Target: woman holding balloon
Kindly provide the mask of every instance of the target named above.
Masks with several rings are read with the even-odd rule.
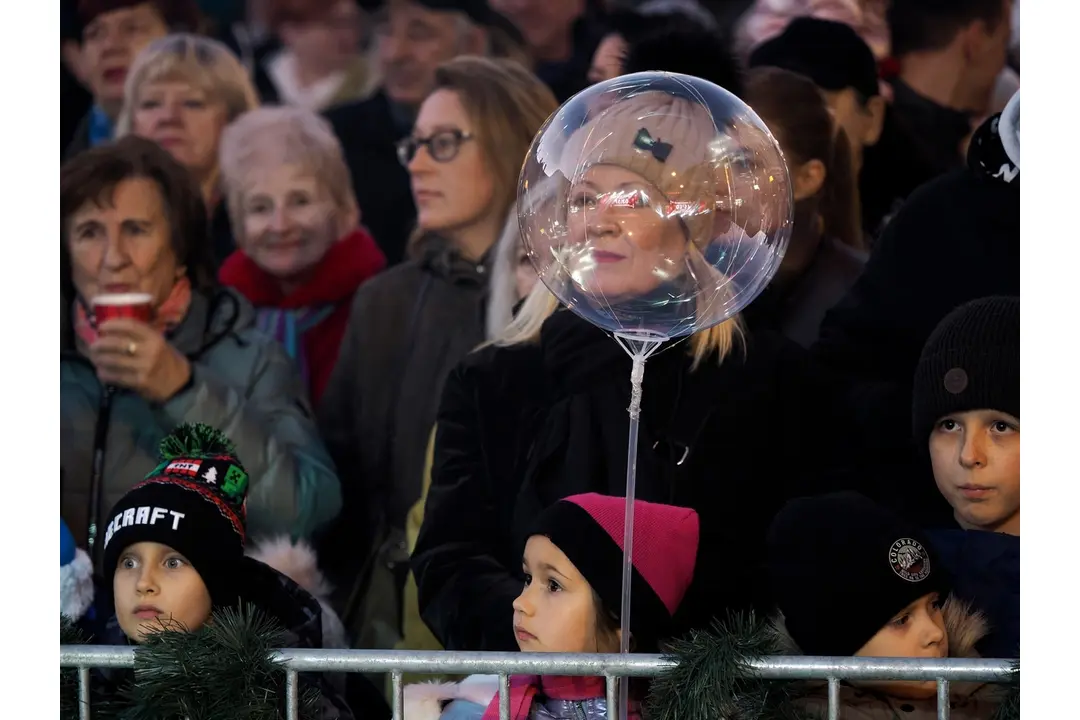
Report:
[[[448,650],[513,650],[512,603],[520,592],[523,533],[539,512],[564,497],[591,491],[692,508],[701,516],[702,532],[697,576],[676,622],[682,627],[707,625],[713,614],[767,603],[759,568],[767,524],[786,499],[836,486],[833,473],[855,439],[836,430],[853,426],[844,411],[843,388],[817,374],[802,351],[779,336],[744,330],[737,314],[767,284],[783,257],[791,222],[791,197],[782,156],[759,118],[731,94],[696,78],[648,73],[620,78],[587,89],[563,106],[541,131],[523,171],[519,201],[522,231],[541,279],[502,338],[468,357],[448,379],[438,417],[434,464],[424,523],[412,558],[423,619]],[[636,429],[636,467],[628,474],[627,436]],[[641,420],[628,418],[627,403]]]

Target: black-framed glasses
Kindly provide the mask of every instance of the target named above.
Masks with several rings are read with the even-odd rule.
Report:
[[[473,135],[458,129],[448,129],[436,132],[426,138],[420,137],[407,137],[397,143],[397,153],[400,163],[407,167],[414,157],[421,146],[425,146],[432,159],[437,162],[444,163],[452,161],[457,155],[462,144],[467,141],[473,139]]]

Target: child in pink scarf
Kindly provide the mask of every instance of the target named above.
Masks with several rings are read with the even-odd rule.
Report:
[[[622,560],[625,498],[593,494],[576,495],[555,503],[536,519],[526,545],[523,560],[525,586],[514,604],[514,629],[522,652],[619,653]],[[655,651],[670,632],[672,619],[693,578],[699,540],[699,518],[694,510],[636,500],[631,599],[631,649],[637,652]],[[606,685],[603,677],[513,676],[510,685],[510,717],[515,720],[606,719]],[[414,685],[406,689],[405,720],[498,720],[499,699],[497,693],[483,707],[483,700],[462,685]],[[631,692],[630,718],[640,718],[640,710]]]

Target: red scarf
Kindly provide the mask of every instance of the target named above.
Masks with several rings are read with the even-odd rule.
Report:
[[[515,720],[527,720],[533,704],[538,695],[556,700],[571,701],[582,701],[605,697],[606,693],[606,685],[604,677],[562,676],[534,676],[525,675],[510,677],[510,719]],[[499,697],[497,693],[484,713],[482,720],[499,720]],[[640,719],[640,713],[632,704],[628,717]]]
[[[192,287],[189,279],[185,276],[176,282],[165,301],[155,309],[154,318],[152,324],[159,332],[165,333],[173,329],[181,323],[189,310],[192,294]],[[89,346],[96,342],[98,337],[95,320],[87,313],[85,305],[82,301],[76,300],[74,304],[74,329],[77,336],[82,342]]]
[[[370,235],[362,229],[357,229],[330,246],[307,282],[287,295],[282,292],[279,282],[263,270],[241,251],[232,252],[219,270],[219,279],[222,284],[233,288],[249,300],[256,309],[261,327],[282,329],[281,333],[270,330],[298,365],[307,380],[311,399],[318,404],[336,361],[348,323],[352,300],[360,284],[383,269],[386,263],[384,255]],[[290,327],[296,332],[284,332]]]

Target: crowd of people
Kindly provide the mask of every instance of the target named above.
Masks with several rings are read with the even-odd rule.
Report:
[[[643,70],[685,73],[717,84],[755,110],[784,152],[794,208],[790,243],[775,276],[743,313],[654,355],[645,376],[638,458],[631,642],[634,652],[670,652],[693,661],[650,684],[631,684],[632,711],[647,718],[742,717],[755,698],[772,712],[821,711],[828,696],[815,685],[784,693],[708,681],[709,658],[775,654],[1016,658],[1019,654],[1019,0],[69,0],[62,3],[61,272],[61,612],[89,642],[153,646],[155,634],[180,629],[207,643],[232,607],[253,606],[275,620],[295,647],[474,651],[618,652],[631,358],[606,333],[562,306],[537,275],[518,224],[518,176],[535,137],[561,103],[593,84]],[[514,678],[513,718],[604,717],[606,702],[602,679]],[[442,684],[407,687],[406,719],[499,717],[488,679],[446,677]],[[380,676],[311,676],[310,718],[386,717],[390,714]],[[843,689],[841,717],[934,716],[935,684],[883,683]],[[953,717],[988,718],[1010,702],[997,688],[951,686]],[[146,298],[147,316],[101,313],[104,297]]]

